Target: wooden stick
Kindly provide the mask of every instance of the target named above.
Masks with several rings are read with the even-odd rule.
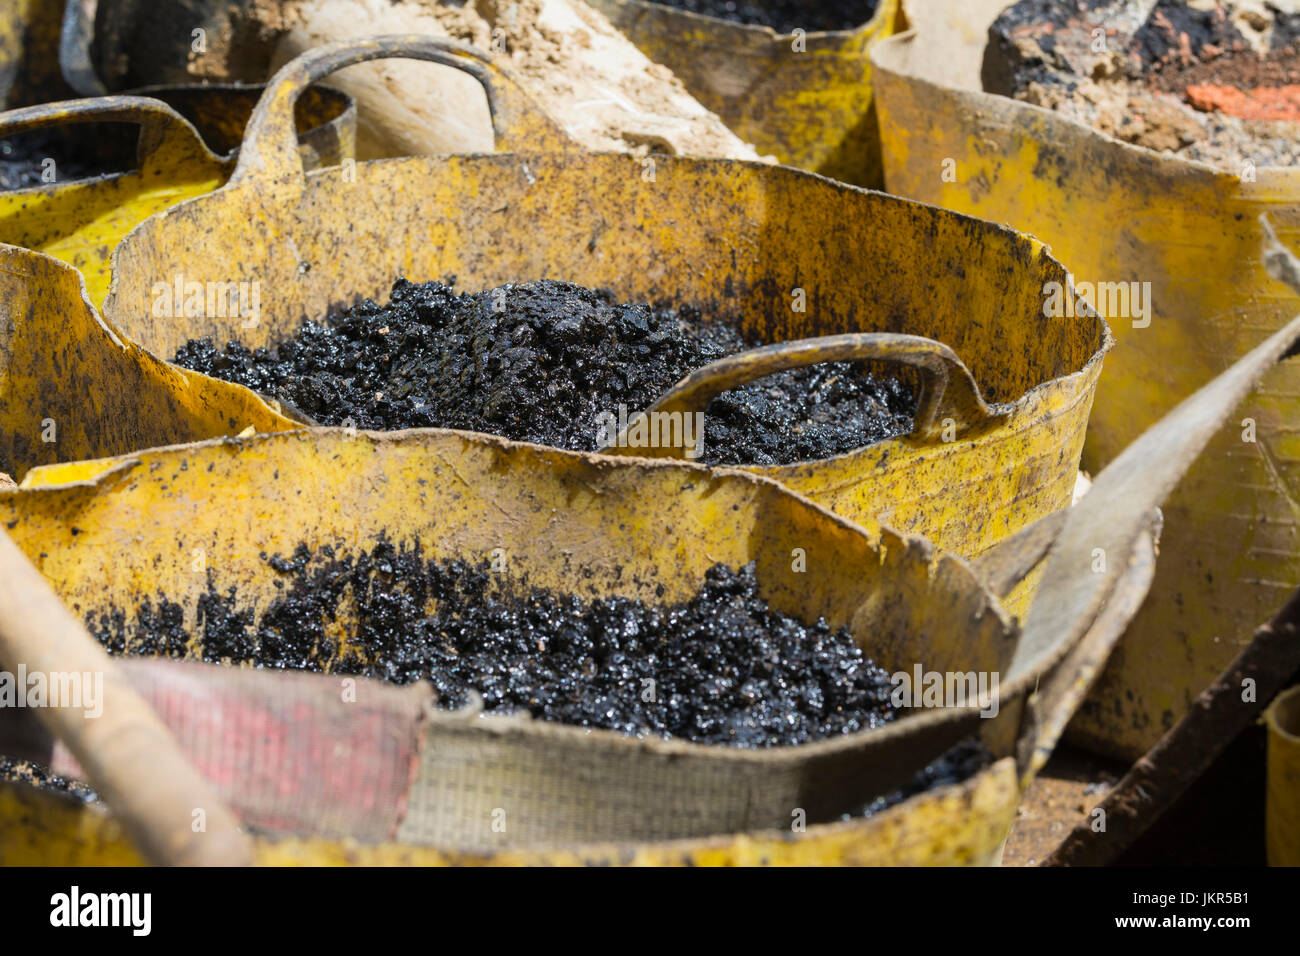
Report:
[[[148,862],[158,865],[244,865],[252,863],[251,844],[231,812],[192,765],[151,708],[123,678],[104,649],[62,603],[54,591],[8,535],[0,529],[0,663],[14,675],[22,667],[28,676],[41,674],[51,690],[54,675],[80,675],[82,693],[77,702],[47,700],[34,710],[43,723],[74,755],[87,776],[87,782],[100,794]]]

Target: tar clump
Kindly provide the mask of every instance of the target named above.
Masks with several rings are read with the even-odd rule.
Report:
[[[238,594],[208,591],[200,601],[196,634],[206,660],[369,676],[400,684],[428,679],[446,708],[461,708],[477,692],[487,712],[526,712],[539,719],[627,733],[749,748],[795,745],[877,727],[894,718],[889,674],[866,657],[846,630],[834,631],[822,620],[807,626],[769,607],[758,591],[752,565],[737,571],[718,565],[708,571],[700,591],[683,604],[651,605],[618,597],[590,600],[544,590],[503,586],[501,575],[457,561],[426,561],[419,546],[398,548],[383,542],[367,555],[339,557],[327,546],[315,557],[302,545],[291,559],[267,559],[282,574],[281,595],[255,620],[236,609]],[[118,610],[87,621],[100,640],[119,652],[184,656],[173,626],[180,616],[180,606],[160,597],[128,616]],[[326,634],[334,621],[347,621],[347,648]]]
[[[653,0],[663,5],[743,24],[768,26],[780,33],[790,33],[797,29],[808,31],[851,30],[868,22],[876,12],[877,0],[824,0],[811,4],[804,0]]]
[[[855,816],[871,817],[915,795],[937,787],[959,783],[968,779],[992,763],[992,754],[979,738],[974,736],[962,740],[918,772],[902,787],[879,796],[854,813],[842,814],[842,820],[849,821]]]
[[[415,284],[399,279],[386,306],[367,300],[321,323],[309,322],[275,348],[251,350],[234,341],[220,348],[209,339],[190,341],[178,351],[174,361],[185,367],[246,386],[285,403],[320,424],[386,430],[416,427],[442,427],[478,431],[580,451],[596,451],[602,446],[602,417],[645,410],[690,371],[750,346],[733,326],[719,321],[704,322],[697,311],[618,303],[609,294],[550,279],[509,285],[483,292],[458,294],[443,282]],[[875,376],[853,363],[827,363],[772,375],[719,396],[705,411],[701,461],[718,464],[782,464],[830,457],[911,431],[915,404],[910,388],[896,379]]]

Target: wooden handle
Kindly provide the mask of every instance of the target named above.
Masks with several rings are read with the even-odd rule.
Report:
[[[0,530],[0,663],[13,673],[21,665],[28,675],[45,674],[47,687],[52,687],[51,675],[82,675],[83,690],[100,680],[98,700],[88,700],[83,692],[78,707],[67,701],[33,708],[44,725],[69,749],[84,770],[89,784],[100,794],[147,861],[156,865],[246,865],[252,862],[251,843],[238,827],[237,820],[188,760],[159,718],[121,675],[104,649],[68,610],[8,534]],[[203,828],[196,831],[200,810]]]

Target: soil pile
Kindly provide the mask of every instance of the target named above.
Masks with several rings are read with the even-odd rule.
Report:
[[[460,2],[366,0],[254,0],[254,18],[281,31],[272,63],[278,66],[315,45],[357,37],[357,24],[366,24],[366,35],[409,33],[449,37],[474,45],[502,63],[576,142],[589,149],[757,160],[759,155],[693,98],[672,72],[648,59],[602,15],[580,0],[464,0]],[[485,100],[477,83],[459,72],[444,70],[431,74],[421,65],[393,60],[349,68],[332,81],[357,96],[361,104],[382,104],[384,129],[379,127],[360,109],[359,146],[363,158],[419,152],[467,152],[491,147],[492,138]]]
[[[1291,166],[1300,161],[1300,4],[1293,0],[1225,0],[1221,2],[1081,0],[1066,4],[1050,0],[1023,0],[1004,11],[992,25],[982,73],[985,89],[1058,111],[1121,140],[1209,164],[1240,175],[1250,166]]]

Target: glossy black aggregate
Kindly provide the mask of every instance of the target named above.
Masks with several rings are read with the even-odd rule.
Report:
[[[387,306],[367,300],[322,322],[308,322],[276,348],[251,350],[234,341],[220,348],[209,339],[190,341],[175,354],[176,364],[249,387],[283,402],[320,424],[384,430],[418,427],[443,427],[478,431],[580,451],[598,450],[601,413],[642,411],[692,370],[750,346],[733,326],[721,321],[704,321],[697,311],[617,303],[610,295],[565,282],[543,280],[461,295],[442,282],[415,283],[397,280]],[[773,375],[721,395],[706,410],[702,461],[717,464],[783,464],[829,457],[911,431],[916,400],[906,384],[850,363],[826,363]]]
[[[776,0],[652,0],[663,5],[743,24],[770,26],[779,33],[790,33],[798,28],[806,31],[851,30],[870,21],[878,5],[877,0]]]
[[[847,821],[855,816],[870,817],[915,795],[937,787],[963,782],[992,763],[992,754],[977,736],[962,740],[914,775],[903,787],[877,797],[855,814],[846,814],[841,818]]]
[[[98,795],[84,783],[50,773],[48,769],[36,763],[0,755],[0,780],[25,783],[40,789],[64,793],[84,803],[93,803],[99,800]]]
[[[463,562],[427,561],[418,545],[399,548],[383,542],[367,554],[339,556],[329,546],[314,555],[301,545],[292,558],[265,558],[281,575],[282,593],[256,622],[236,609],[237,594],[208,591],[200,601],[198,634],[206,660],[370,676],[399,684],[429,679],[445,708],[460,708],[477,692],[488,712],[526,711],[537,718],[578,726],[748,748],[794,745],[880,726],[894,718],[889,674],[866,657],[846,631],[832,631],[823,620],[807,626],[770,608],[758,592],[753,565],[737,570],[715,565],[697,594],[681,605],[652,605],[617,597],[592,600],[521,586],[503,586],[504,576]],[[87,620],[92,632],[113,650],[132,652],[183,656],[178,605],[160,596],[128,615],[118,610]],[[324,629],[343,610],[368,661],[340,651]]]

